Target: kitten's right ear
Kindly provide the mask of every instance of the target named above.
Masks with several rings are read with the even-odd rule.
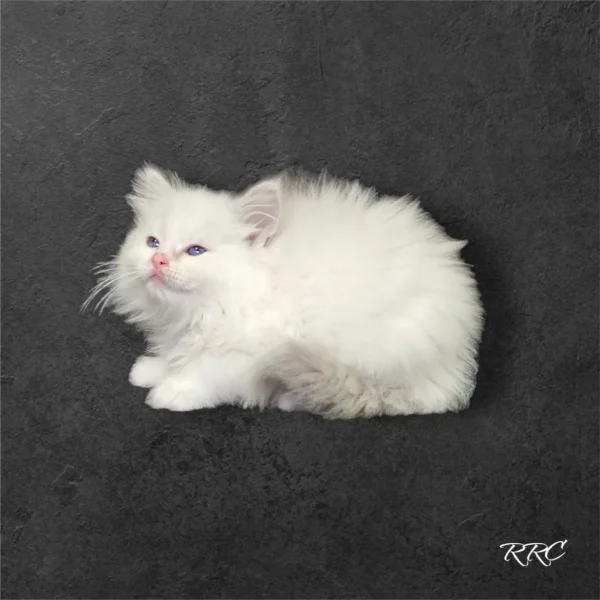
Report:
[[[137,215],[147,203],[163,197],[170,192],[179,184],[179,180],[175,174],[163,171],[151,164],[147,163],[135,172],[132,184],[132,193],[127,195],[127,201]]]
[[[274,235],[279,225],[281,198],[281,179],[272,179],[260,182],[252,186],[241,195],[238,202],[242,217],[246,224],[252,228],[252,232],[247,240],[264,244],[270,237]]]

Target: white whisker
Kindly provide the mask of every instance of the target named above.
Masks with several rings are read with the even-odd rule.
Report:
[[[108,304],[115,292],[114,285],[118,282],[128,279],[133,280],[142,273],[135,271],[130,273],[125,273],[119,274],[114,272],[103,277],[92,289],[88,297],[84,302],[81,308],[81,312],[85,311],[95,299],[98,299],[95,307],[94,312],[102,305],[102,311]]]

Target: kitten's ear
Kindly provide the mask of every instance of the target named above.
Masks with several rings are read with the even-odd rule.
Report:
[[[259,183],[246,190],[239,199],[239,204],[244,221],[252,227],[253,231],[248,238],[251,241],[258,239],[264,243],[275,234],[279,224],[281,200],[281,181],[278,179],[271,179]]]
[[[136,213],[139,213],[143,206],[150,202],[166,195],[176,187],[179,181],[174,174],[163,171],[151,164],[147,163],[135,172],[132,184],[132,193],[127,195],[127,201]]]

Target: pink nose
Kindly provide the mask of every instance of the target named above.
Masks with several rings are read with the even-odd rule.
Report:
[[[152,259],[152,263],[156,272],[160,271],[164,268],[169,265],[169,260],[166,254],[162,253],[163,252],[158,252],[153,255]]]

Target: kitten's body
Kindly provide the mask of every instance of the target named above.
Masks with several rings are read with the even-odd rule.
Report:
[[[258,184],[240,197],[190,186],[149,166],[137,174],[134,194],[129,197],[137,222],[104,280],[116,311],[139,325],[147,335],[153,358],[142,357],[131,370],[131,383],[151,388],[148,405],[177,411],[205,408],[226,402],[263,407],[274,404],[281,408],[308,410],[332,417],[443,412],[467,407],[474,384],[477,350],[482,328],[482,310],[473,277],[458,255],[464,244],[450,239],[410,198],[376,198],[375,193],[359,185],[325,178],[308,182],[284,176]],[[150,279],[152,250],[143,243],[148,235],[158,238],[170,258],[164,284]],[[186,256],[181,249],[194,242],[209,249],[203,256]]]

